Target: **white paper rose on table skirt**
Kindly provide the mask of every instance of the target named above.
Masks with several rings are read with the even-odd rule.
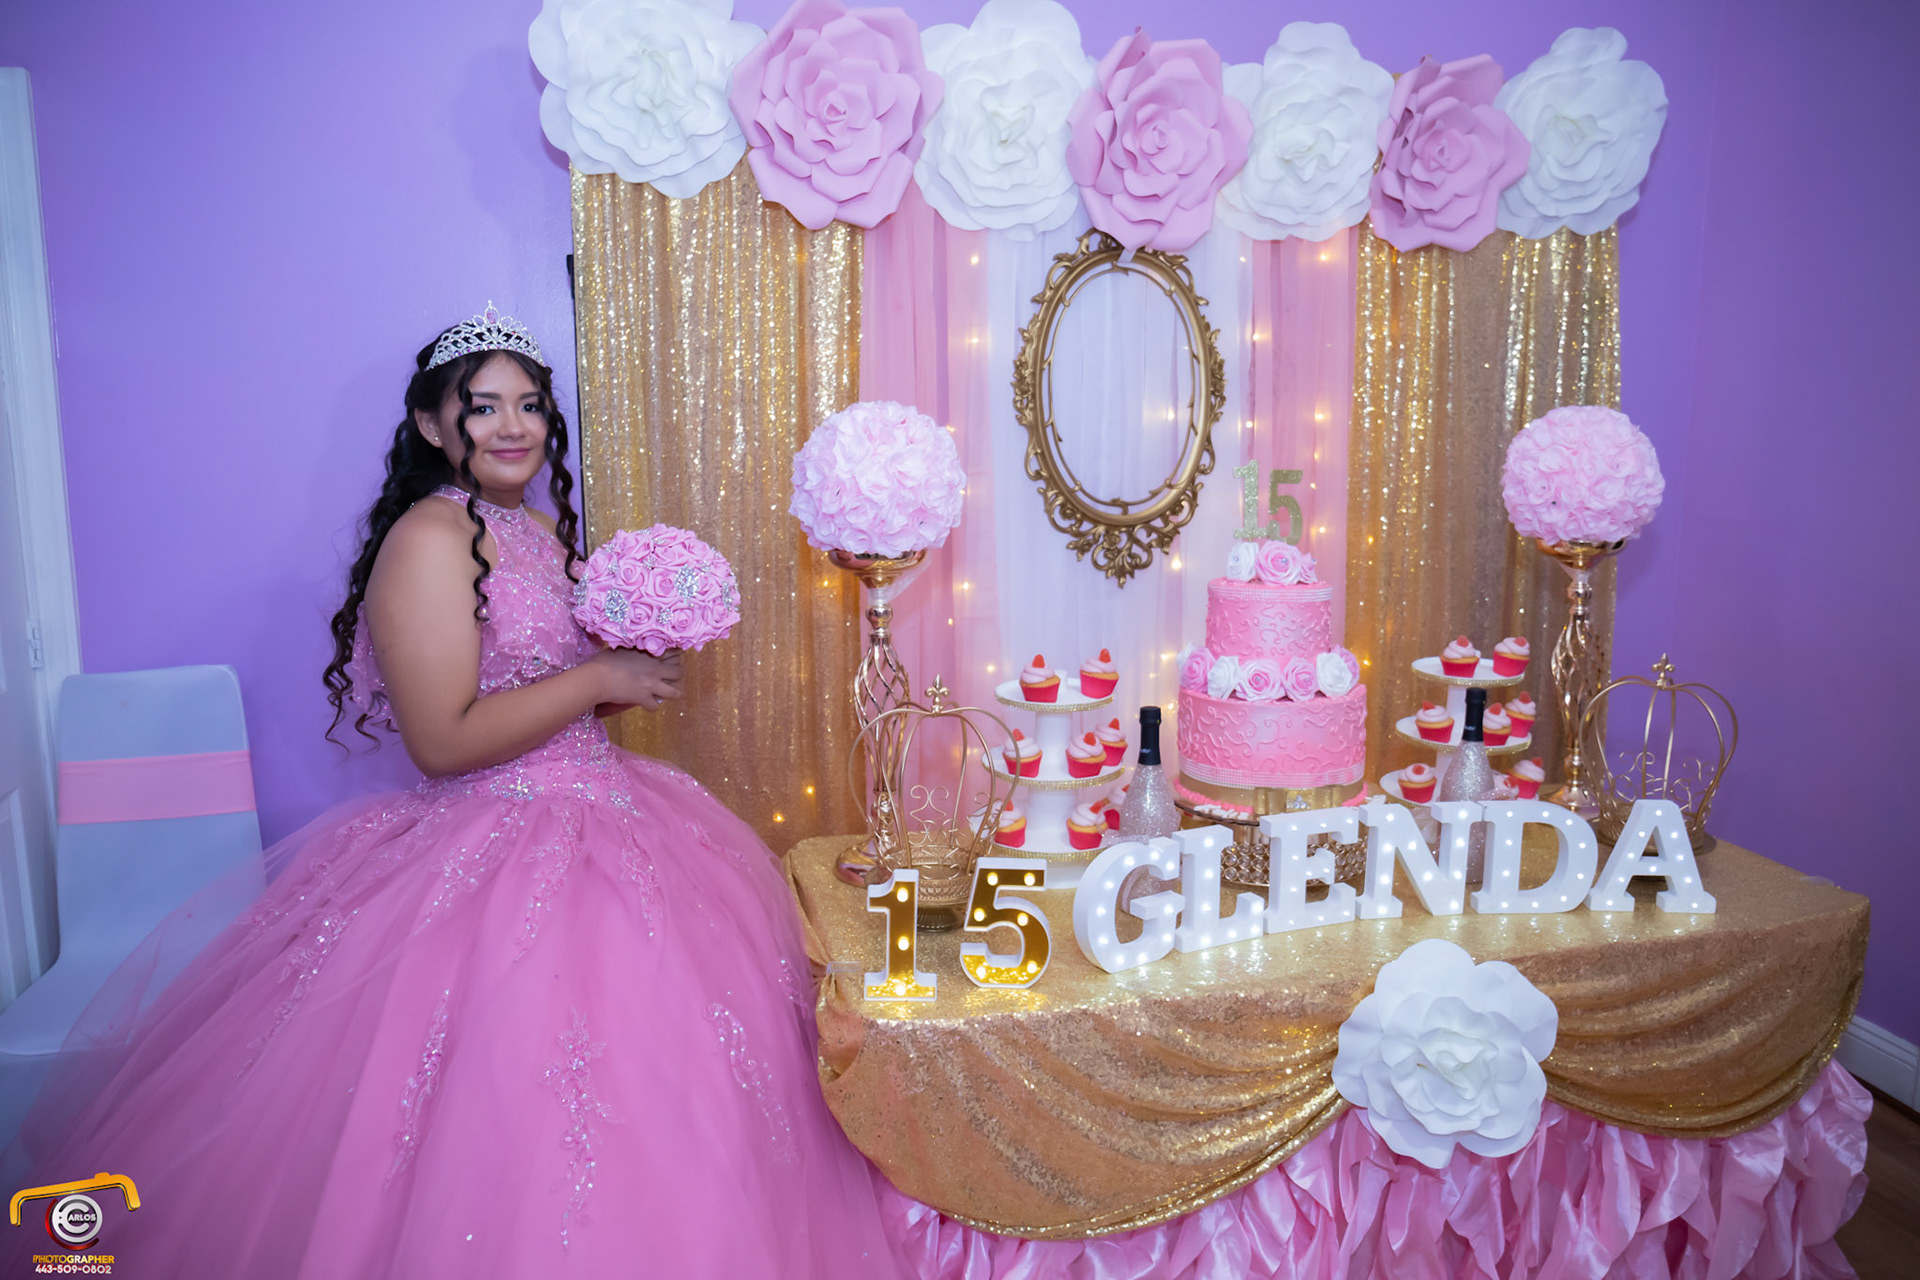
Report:
[[[541,98],[541,121],[547,136],[582,173],[617,172],[625,181],[650,184],[667,196],[686,198],[734,170],[747,146],[727,100],[733,67],[765,34],[756,25],[731,21],[732,0],[547,0],[529,30],[529,47],[536,65],[549,82]]]
[[[1666,117],[1668,103],[1660,75],[1644,62],[1623,59],[1627,43],[1618,30],[1573,28],[1562,34],[1547,53],[1501,87],[1494,103],[1509,115],[1531,146],[1528,172],[1501,194],[1497,226],[1528,238],[1543,238],[1563,225],[1583,236],[1604,229],[1635,204]]]
[[[1393,76],[1382,67],[1362,58],[1339,23],[1294,22],[1284,26],[1261,64],[1229,65],[1223,74],[1227,92],[1248,107],[1254,127],[1246,166],[1220,191],[1215,212],[1222,222],[1256,239],[1276,240],[1296,236],[1316,243],[1360,222],[1369,210],[1369,182],[1378,153],[1377,134],[1392,95]]]
[[[1367,1119],[1391,1149],[1437,1170],[1449,1164],[1457,1145],[1482,1156],[1510,1155],[1528,1144],[1539,1122],[1546,1082],[1540,1064],[1551,1052],[1557,1036],[1557,1009],[1513,965],[1495,961],[1476,965],[1467,951],[1443,939],[1427,939],[1413,945],[1379,971],[1374,992],[1363,999],[1340,1030],[1333,1079],[1343,1098],[1367,1111]]]
[[[1068,112],[1079,95],[1094,82],[1094,61],[1082,50],[1077,22],[1068,10],[1053,0],[986,0],[970,28],[947,23],[924,29],[921,38],[928,69],[944,79],[945,97],[927,125],[925,146],[914,173],[925,200],[951,225],[970,230],[1000,230],[1021,241],[1065,224],[1080,205],[1077,189],[1067,169]]]

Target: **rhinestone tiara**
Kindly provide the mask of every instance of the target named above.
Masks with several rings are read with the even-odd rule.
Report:
[[[448,330],[437,342],[425,368],[431,369],[461,356],[481,351],[511,351],[526,355],[544,364],[538,345],[527,329],[510,318],[501,315],[490,301],[483,312]]]

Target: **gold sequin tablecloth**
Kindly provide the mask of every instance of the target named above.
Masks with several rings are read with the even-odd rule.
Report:
[[[1340,1024],[1372,986],[1377,969],[1420,938],[1447,937],[1481,960],[1510,960],[1559,1007],[1559,1040],[1545,1067],[1552,1098],[1614,1124],[1675,1137],[1719,1137],[1761,1124],[1794,1101],[1828,1060],[1858,996],[1868,927],[1867,901],[1725,842],[1700,862],[1720,910],[1713,916],[1660,914],[1644,889],[1635,913],[1431,917],[1401,879],[1405,916],[1279,935],[1168,959],[1118,976],[1095,969],[1071,938],[1071,891],[1038,893],[1054,934],[1051,968],[1030,990],[983,992],[966,981],[957,959],[962,933],[920,935],[920,968],[939,974],[939,999],[923,1003],[865,1001],[861,973],[882,967],[883,918],[867,912],[864,893],[833,878],[833,860],[853,839],[829,836],[796,845],[786,863],[823,982],[817,1007],[822,1090],[848,1136],[901,1190],[955,1218],[1002,1233],[1034,1238],[1082,1237],[1151,1224],[1201,1206],[1282,1162],[1345,1108],[1330,1079]],[[1528,848],[1528,883],[1545,878],[1540,849]]]

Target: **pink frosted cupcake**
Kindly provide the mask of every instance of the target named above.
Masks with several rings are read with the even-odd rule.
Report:
[[[1485,746],[1501,746],[1507,742],[1512,728],[1512,719],[1501,703],[1494,703],[1485,708],[1483,716],[1483,733]]]
[[[1420,736],[1427,741],[1444,743],[1450,742],[1455,722],[1448,710],[1431,702],[1424,702],[1415,717],[1416,728]]]
[[[1019,848],[1024,846],[1027,828],[1027,821],[1024,812],[1016,806],[1007,806],[1001,813],[994,838],[994,843],[1004,847]]]
[[[1128,743],[1126,735],[1118,718],[1112,718],[1108,724],[1097,729],[1095,734],[1105,750],[1105,765],[1110,766],[1119,764],[1123,761]]]
[[[1526,637],[1512,636],[1503,639],[1495,646],[1492,656],[1495,674],[1502,676],[1516,676],[1524,673],[1530,658],[1530,645]]]
[[[1545,779],[1544,763],[1540,756],[1519,761],[1508,774],[1518,788],[1518,799],[1535,799]]]
[[[1095,803],[1096,811],[1102,812],[1110,829],[1117,831],[1120,825],[1120,806],[1124,801],[1129,784],[1120,784],[1111,789],[1105,797]]]
[[[1460,635],[1443,649],[1440,658],[1443,671],[1447,676],[1470,677],[1476,673],[1481,654],[1465,635]]]
[[[1069,777],[1080,778],[1094,777],[1104,770],[1106,760],[1106,749],[1093,732],[1086,732],[1082,737],[1069,745],[1066,750]]]
[[[1102,837],[1108,828],[1107,820],[1089,804],[1078,805],[1070,814],[1067,823],[1070,846],[1075,850],[1090,850],[1098,848]]]
[[[1003,756],[1008,771],[1014,776],[1028,778],[1037,776],[1041,761],[1041,750],[1038,744],[1025,736],[1021,730],[1015,729],[1012,737],[1003,749]]]
[[[1508,698],[1504,704],[1504,709],[1511,722],[1511,736],[1516,739],[1523,739],[1529,737],[1536,717],[1536,707],[1529,695],[1523,691]]]
[[[1044,655],[1035,654],[1032,664],[1023,669],[1019,680],[1025,701],[1052,703],[1057,702],[1061,684],[1061,679],[1058,673],[1046,667]]]
[[[1117,669],[1107,648],[1102,648],[1096,657],[1085,660],[1080,670],[1081,693],[1090,698],[1103,698],[1111,695],[1117,682]]]
[[[1431,800],[1437,781],[1437,774],[1433,767],[1424,763],[1415,763],[1399,771],[1398,784],[1403,798],[1413,803],[1426,803]]]

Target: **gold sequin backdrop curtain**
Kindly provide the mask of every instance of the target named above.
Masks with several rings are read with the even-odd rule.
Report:
[[[1395,735],[1393,723],[1441,690],[1412,676],[1408,664],[1466,632],[1486,654],[1506,634],[1526,635],[1535,654],[1523,686],[1540,708],[1532,749],[1556,780],[1560,732],[1547,659],[1566,614],[1566,574],[1509,525],[1500,494],[1500,472],[1508,440],[1527,422],[1556,406],[1578,404],[1619,405],[1618,258],[1615,229],[1584,237],[1562,230],[1540,241],[1497,232],[1468,254],[1432,248],[1401,254],[1362,225],[1358,268],[1353,422],[1350,447],[1347,644],[1361,660],[1369,694],[1369,777],[1432,755]],[[1609,561],[1597,576],[1596,623],[1603,645],[1611,642],[1615,572]]]
[[[730,176],[682,202],[611,175],[573,175],[578,348],[588,544],[596,547],[616,530],[664,522],[693,530],[731,560],[741,585],[743,617],[731,637],[687,658],[686,696],[658,712],[622,715],[614,731],[621,745],[685,767],[781,852],[800,838],[860,828],[845,778],[855,728],[848,694],[858,653],[857,585],[810,548],[788,512],[791,457],[817,422],[856,398],[862,239],[842,223],[810,233],[779,206],[764,204],[745,162]]]

